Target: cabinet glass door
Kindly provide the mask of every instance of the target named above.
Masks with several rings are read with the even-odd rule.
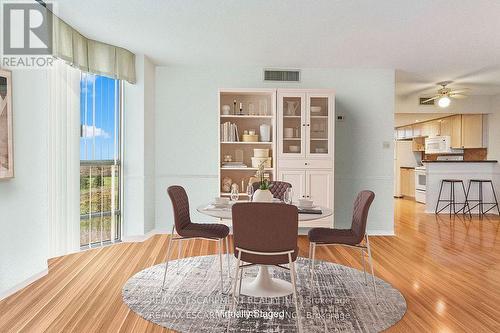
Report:
[[[306,121],[305,120],[305,95],[303,94],[284,93],[279,95],[279,115],[280,141],[280,155],[291,157],[303,157],[305,153],[305,141],[304,139],[306,134],[304,130]]]
[[[332,113],[330,109],[329,100],[328,96],[308,96],[308,118],[309,120],[307,124],[308,136],[308,140],[307,145],[308,149],[307,153],[313,156],[327,155],[330,151],[329,143],[330,131],[332,130],[330,126]]]

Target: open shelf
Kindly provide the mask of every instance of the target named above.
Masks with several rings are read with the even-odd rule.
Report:
[[[229,170],[234,171],[232,170],[239,171],[256,171],[259,169],[257,168],[248,167],[244,168],[237,168],[221,167],[220,170]],[[265,168],[264,171],[268,171],[272,172],[273,170],[273,168]]]
[[[252,119],[271,119],[274,117],[270,115],[220,115],[220,118],[233,118]]]
[[[328,141],[328,139],[326,138],[310,138],[311,141]]]
[[[271,145],[274,143],[272,142],[245,142],[239,141],[241,142],[220,142],[221,144],[225,144],[246,145]]]

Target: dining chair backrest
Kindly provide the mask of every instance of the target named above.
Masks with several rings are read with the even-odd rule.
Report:
[[[237,257],[238,253],[237,248],[258,252],[277,252],[294,251],[297,249],[298,227],[298,208],[292,205],[273,203],[235,203],[232,208],[232,216],[235,256]],[[270,258],[262,256],[258,257],[244,254],[242,251],[242,261],[260,264],[272,264],[287,263],[288,259],[286,255],[282,255],[280,260],[276,261],[276,258]]]
[[[174,216],[175,228],[178,233],[191,223],[190,216],[189,206],[189,202],[187,194],[185,190],[182,186],[175,185],[168,187],[167,191],[169,196],[172,203]]]
[[[290,183],[281,181],[270,181],[270,191],[273,195],[273,197],[278,199],[283,200],[284,194],[288,188],[292,188],[292,186]],[[260,183],[255,181],[252,185],[255,191],[260,188]]]
[[[374,192],[366,190],[362,191],[358,194],[354,203],[352,221],[351,232],[355,235],[357,243],[361,243],[361,242],[365,236],[367,223],[367,220],[370,207],[375,197]]]

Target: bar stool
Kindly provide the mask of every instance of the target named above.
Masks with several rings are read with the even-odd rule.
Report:
[[[453,208],[453,214],[457,214],[461,211],[465,211],[465,207],[469,205],[466,199],[464,203],[464,207],[457,211],[456,208],[456,204],[462,204],[455,201],[455,184],[460,183],[463,189],[464,197],[467,195],[463,181],[458,179],[442,179],[439,194],[438,199],[435,210],[435,214],[438,214],[449,206],[449,213],[451,218],[452,212],[452,206]],[[445,183],[450,183],[450,194],[449,199],[443,199],[441,198],[443,187]],[[439,206],[441,202],[448,202],[445,206],[440,209],[439,210]]]
[[[466,196],[467,206],[469,207],[468,214],[471,215],[471,210],[479,206],[479,215],[481,216],[487,213],[496,207],[500,216],[500,210],[498,202],[492,180],[478,179],[471,179],[469,181]],[[489,183],[491,187],[494,199],[495,202],[487,203],[483,203],[483,183]],[[478,184],[478,199],[469,199],[469,194],[471,186],[476,183]],[[469,202],[478,202],[472,208],[469,204]],[[484,205],[493,205],[485,211],[484,210]],[[464,214],[465,212],[465,206],[464,208]]]

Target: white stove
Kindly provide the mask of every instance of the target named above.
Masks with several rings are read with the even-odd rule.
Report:
[[[425,166],[415,167],[415,200],[418,202],[426,204],[426,168]]]

